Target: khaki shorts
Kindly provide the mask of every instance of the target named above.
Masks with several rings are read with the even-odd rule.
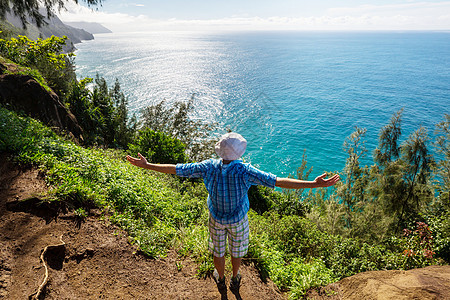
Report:
[[[211,215],[209,219],[209,249],[212,254],[217,257],[224,257],[226,250],[226,241],[228,236],[229,251],[232,257],[237,258],[243,257],[247,254],[249,243],[249,230],[248,217],[246,214],[243,219],[235,223],[229,224],[222,224],[217,222]]]

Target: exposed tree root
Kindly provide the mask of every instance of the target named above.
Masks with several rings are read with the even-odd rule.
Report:
[[[61,243],[59,244],[53,245],[49,245],[44,248],[41,254],[40,258],[44,266],[45,270],[45,274],[43,282],[40,285],[37,291],[29,296],[28,298],[32,300],[37,300],[42,298],[40,298],[43,294],[43,292],[48,282],[49,273],[48,266],[47,262],[45,258],[46,255],[48,250],[57,249],[63,248],[65,251],[65,243],[62,239],[63,235],[61,235],[60,238]]]

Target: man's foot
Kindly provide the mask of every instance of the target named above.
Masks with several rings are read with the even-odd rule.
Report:
[[[213,273],[213,278],[217,285],[218,290],[221,295],[221,299],[227,299],[227,288],[225,280],[225,275],[223,278],[219,278],[219,275],[217,270],[215,269]]]
[[[241,299],[240,297],[239,290],[240,288],[241,276],[239,272],[238,273],[235,277],[232,277],[230,283],[230,287],[229,287],[231,292],[236,296],[236,299]]]

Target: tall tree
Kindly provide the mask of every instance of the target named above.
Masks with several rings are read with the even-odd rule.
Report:
[[[38,27],[39,27],[45,24],[45,16],[40,12],[40,8],[43,6],[45,9],[48,17],[54,16],[55,10],[60,10],[65,8],[66,3],[71,0],[44,0],[43,1],[37,0],[0,0],[0,19],[5,19],[6,13],[10,13],[19,17],[22,23],[25,28],[29,19],[35,22]],[[94,5],[94,6],[101,5],[102,0],[81,0],[89,5],[89,6]],[[78,3],[78,0],[72,0],[76,3]]]
[[[383,166],[389,163],[399,157],[400,152],[399,139],[401,135],[401,118],[403,110],[402,109],[393,115],[389,124],[383,127],[380,133],[379,140],[379,148],[376,149],[374,153],[374,160],[378,163]]]
[[[348,156],[344,170],[345,180],[343,180],[341,185],[338,185],[337,192],[346,208],[346,226],[351,229],[352,225],[352,217],[354,213],[359,212],[356,206],[360,203],[366,202],[365,190],[368,183],[368,167],[360,167],[360,160],[365,157],[367,151],[363,139],[366,133],[366,129],[362,128],[356,127],[354,132],[344,141],[344,150],[347,152]]]
[[[402,158],[405,163],[404,173],[404,177],[403,177],[407,187],[407,192],[404,199],[399,221],[401,222],[410,218],[416,218],[421,210],[421,206],[430,202],[433,196],[429,182],[431,178],[431,170],[435,163],[433,156],[429,153],[427,143],[429,142],[429,138],[425,128],[421,127],[411,134],[408,139],[401,147],[402,154]]]
[[[127,106],[128,100],[121,90],[119,82],[117,78],[113,88],[109,88],[104,78],[97,75],[95,79],[86,78],[79,81],[74,81],[71,91],[66,100],[68,106],[77,119],[84,132],[83,136],[86,145],[97,145],[107,147],[121,148],[126,149],[129,143],[133,140],[136,130],[136,121],[135,117],[129,118]],[[94,82],[92,90],[86,86]]]
[[[114,131],[114,143],[116,147],[127,148],[129,143],[131,143],[134,137],[137,127],[137,122],[136,117],[137,116],[133,115],[130,120],[128,110],[128,99],[121,90],[120,84],[117,78],[116,79],[114,86],[109,92],[115,108],[113,115]]]
[[[444,206],[449,212],[450,206],[450,115],[445,113],[445,120],[439,123],[436,130],[437,138],[435,143],[437,152],[439,155],[439,159],[437,165],[437,174],[439,178],[438,183],[439,198]]]
[[[429,139],[426,130],[422,127],[411,134],[406,141],[399,147],[399,140],[401,132],[401,111],[392,117],[390,124],[386,125],[381,131],[379,141],[379,146],[374,153],[374,159],[377,164],[372,168],[372,172],[376,178],[371,189],[373,195],[382,207],[387,217],[392,217],[391,229],[398,232],[407,227],[409,222],[418,220],[419,214],[423,208],[423,205],[429,203],[432,198],[432,194],[428,185],[430,178],[430,170],[434,163],[434,159],[429,153],[427,145]]]

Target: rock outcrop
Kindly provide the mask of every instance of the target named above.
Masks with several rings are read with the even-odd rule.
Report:
[[[75,117],[61,102],[58,96],[53,92],[47,90],[43,87],[32,77],[28,75],[10,74],[2,74],[6,67],[0,63],[0,104],[12,110],[21,111],[30,116],[41,121],[51,127],[56,127],[72,136],[78,141],[83,141],[82,130]]]
[[[305,298],[313,300],[320,300],[324,299],[331,300],[339,300],[343,299],[350,300],[371,299],[396,300],[411,300],[409,299],[431,300],[450,299],[450,265],[445,265],[441,266],[436,265],[423,268],[407,270],[370,271],[357,274],[340,280],[325,287],[309,291]]]

